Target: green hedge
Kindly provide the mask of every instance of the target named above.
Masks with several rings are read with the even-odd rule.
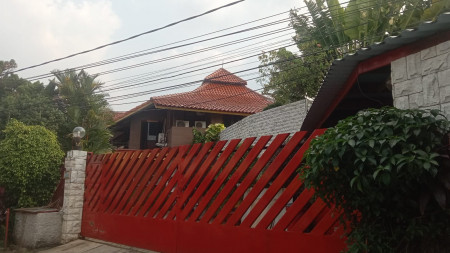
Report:
[[[0,186],[5,187],[6,193],[6,207],[27,207],[44,205],[48,203],[58,181],[60,175],[59,166],[61,165],[64,154],[58,143],[56,135],[52,132],[41,126],[28,126],[16,120],[11,120],[7,125],[4,131],[5,137],[0,143]]]

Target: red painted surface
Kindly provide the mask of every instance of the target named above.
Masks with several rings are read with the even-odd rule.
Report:
[[[4,247],[6,250],[8,243],[8,237],[9,225],[10,209],[8,208],[5,213],[6,215],[6,221],[5,234],[4,243]]]
[[[373,57],[364,61],[360,62],[350,75],[342,89],[336,94],[335,98],[323,116],[322,119],[316,127],[316,128],[320,128],[326,120],[336,108],[352,87],[359,75],[363,74],[376,69],[389,65],[391,62],[403,57],[413,54],[430,47],[437,45],[446,41],[450,40],[450,30],[418,41],[398,48]]]
[[[240,140],[227,141],[163,149],[124,151],[106,155],[93,155],[89,161],[86,173],[86,185],[82,225],[82,236],[163,252],[199,253],[260,252],[297,252],[320,253],[339,252],[346,246],[342,237],[343,231],[338,224],[339,213],[326,207],[322,201],[312,199],[313,192],[305,189],[296,172],[312,137],[305,140],[305,132],[298,132],[287,141],[288,134],[261,137],[255,144],[255,138],[245,139],[239,146]],[[312,136],[320,135],[325,130],[316,130]]]

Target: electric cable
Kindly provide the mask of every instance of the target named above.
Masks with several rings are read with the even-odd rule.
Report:
[[[91,68],[105,65],[134,58],[152,54],[159,53],[187,46],[196,44],[218,38],[226,36],[232,35],[243,32],[247,32],[253,30],[252,28],[244,29],[244,30],[212,38],[206,39],[201,41],[197,41],[177,46],[170,47],[152,51],[139,55],[125,58],[121,58],[112,62],[102,63],[104,64],[98,64],[94,63],[76,67],[74,68],[70,68],[70,70],[76,70],[87,69]],[[287,31],[293,31],[288,27],[277,29],[278,30],[268,32],[264,32],[260,34],[251,36],[246,38],[243,38],[236,40],[209,47],[205,49],[200,49],[193,52],[184,53],[183,56],[190,55],[196,53],[215,49],[226,46],[237,44],[246,40],[251,40],[260,38],[282,32]],[[53,73],[47,73],[45,74],[37,75],[25,78],[26,79],[31,81],[38,80],[49,77],[53,76]],[[137,64],[130,66],[126,66],[129,68],[137,67],[153,63],[152,61],[146,62]],[[264,28],[269,26],[261,26],[256,29]],[[65,72],[65,70],[61,70],[56,73]],[[108,73],[106,72],[101,74]]]
[[[92,64],[88,64],[80,67],[72,68],[73,69],[79,70],[79,69],[92,67]],[[264,24],[266,25],[263,25],[255,27],[242,30],[237,32],[238,33],[244,31],[262,27],[263,27],[269,24]],[[53,75],[46,74],[41,76],[40,77],[39,79],[46,77],[52,76]],[[132,58],[142,56],[142,54],[140,55],[135,56]],[[165,50],[167,50],[172,49],[174,48],[170,48],[166,49],[162,49]],[[327,11],[330,11],[331,9],[332,8],[328,8]],[[197,42],[192,42],[194,43],[190,43],[188,44],[199,43]],[[29,77],[32,78],[36,78],[39,76],[34,76],[36,77]],[[366,7],[364,8],[370,8],[371,6]],[[273,16],[278,15],[280,14],[274,14],[276,15],[271,15]],[[268,23],[271,25],[274,23],[272,22],[273,23]],[[210,37],[210,39],[206,39],[208,40],[212,39]],[[126,59],[122,59],[124,60],[128,59],[127,57]],[[286,20],[290,20],[288,19],[283,19]],[[274,21],[277,22],[281,22],[279,21]],[[216,37],[212,38],[213,39],[218,37]],[[93,65],[96,66],[100,66],[98,65]],[[248,22],[246,23],[250,23],[252,22]],[[227,35],[223,35],[221,36],[225,36]],[[338,6],[340,5],[335,5]],[[118,58],[120,57],[115,57]],[[108,62],[106,63],[109,64]],[[304,8],[303,6],[302,8]],[[300,7],[299,9],[301,9]],[[221,37],[220,35],[219,37]],[[201,40],[200,42],[202,42]],[[105,60],[107,61],[109,60]]]
[[[175,25],[209,14],[219,10],[239,3],[246,0],[239,0],[234,2],[209,10],[200,14],[189,17],[169,24],[158,28],[154,29],[138,34],[132,36],[127,38],[99,46],[95,48],[76,53],[63,57],[48,61],[38,64],[23,68],[11,72],[9,73],[14,73],[33,68],[45,65],[53,62],[60,61],[66,59],[71,58],[78,55],[84,54],[98,50],[109,46],[125,42],[147,34],[153,33],[157,31],[162,30]]]

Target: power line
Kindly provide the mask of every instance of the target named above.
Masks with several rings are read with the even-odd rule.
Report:
[[[195,80],[197,81],[188,82],[176,85],[161,88],[135,93],[115,97],[111,99],[109,99],[109,101],[114,102],[121,100],[123,100],[150,94],[169,90],[182,88],[194,85],[203,81],[204,80]],[[252,70],[257,69],[261,67],[265,67],[273,65],[280,63],[287,62],[313,55],[329,50],[327,49],[321,49],[307,55],[303,55],[298,57],[293,57],[293,58],[281,61],[273,62],[265,65],[252,68],[245,69],[243,70],[228,74],[226,75],[232,75]],[[375,34],[373,35],[375,36],[366,38],[366,39],[370,41],[371,39],[376,37],[380,35],[379,34]],[[328,49],[337,48],[338,48],[343,45],[338,45]],[[122,103],[124,104],[128,104],[137,103],[139,102],[132,102],[128,103]],[[110,104],[113,105],[123,105],[121,104]]]
[[[45,65],[50,63],[55,62],[74,57],[75,56],[91,52],[110,46],[128,41],[147,34],[153,33],[157,31],[162,30],[175,25],[209,14],[219,10],[236,4],[246,0],[240,0],[215,8],[207,11],[203,13],[186,18],[169,24],[159,28],[154,29],[138,34],[132,36],[125,39],[120,40],[116,41],[87,50],[73,54],[63,57],[52,60],[39,64],[23,68],[10,72],[11,73],[19,72],[24,70],[33,68]]]
[[[134,87],[151,82],[154,82],[159,80],[173,78],[174,76],[169,76],[171,77],[166,77],[154,80],[152,80],[148,82],[143,82],[133,85],[131,84],[127,85],[123,85],[119,87],[111,88],[111,87],[105,90],[106,91],[122,89],[130,87]],[[128,66],[128,67],[121,69],[118,70],[121,71],[135,67],[138,67],[136,66]],[[116,71],[114,70],[110,70],[112,71],[108,71],[105,73],[101,73],[99,74],[103,74],[112,73]],[[180,76],[181,75],[177,75],[175,76]],[[212,67],[214,66],[209,66]]]
[[[151,49],[138,51],[138,52],[114,58],[80,66],[70,69],[77,70],[95,67],[113,63],[150,54],[156,53],[190,45],[198,43],[231,35],[249,31],[255,29],[259,29],[265,27],[269,25],[273,25],[278,23],[288,21],[289,17],[288,19],[277,20],[277,21],[250,28],[227,34],[214,37],[203,40],[185,44],[174,47],[167,48],[141,54],[136,53],[147,51]],[[42,74],[44,75],[33,76],[25,79],[33,80],[37,80],[48,77],[52,77],[52,74]],[[274,15],[256,20],[256,21],[265,19],[271,17],[285,13],[287,12],[283,12]],[[341,6],[337,4],[327,8],[327,12],[331,11],[332,7],[336,7]],[[169,45],[179,43],[175,42],[161,46],[155,47],[156,48],[160,48]],[[233,26],[233,27],[220,30],[219,31],[227,30],[236,27],[243,25],[244,24]],[[194,38],[203,37],[204,35],[193,37]],[[366,6],[363,8],[370,8],[373,6]],[[210,33],[206,34],[206,35],[211,34],[218,32],[218,31]],[[255,21],[244,23],[247,24],[255,22]],[[297,9],[298,10],[307,7],[302,7]],[[191,38],[182,41],[190,40]],[[128,55],[130,57],[124,57]],[[141,63],[144,65],[146,63]],[[139,65],[135,67],[142,66]],[[353,11],[359,11],[358,10]]]
[[[174,75],[169,77],[161,78],[154,80],[138,83],[137,84],[124,86],[123,88],[128,87],[135,86],[151,82],[169,78],[179,76],[187,73],[191,73],[194,71],[190,71],[180,74]],[[366,23],[362,24],[360,24],[356,26],[345,28],[347,29],[336,30],[336,32],[340,32],[348,29],[352,29],[361,25],[365,25]],[[227,62],[228,63],[234,62],[240,60],[253,57],[262,54],[257,54],[251,56],[242,58],[240,59]],[[309,41],[311,41],[310,37],[309,39],[303,39],[302,41],[298,41],[301,43]],[[197,71],[207,69],[205,68],[199,68],[201,69],[197,69]],[[214,66],[219,66],[222,64],[217,64]],[[375,38],[378,35],[374,35]],[[340,45],[336,47],[340,47],[342,45]],[[212,67],[211,65],[210,67],[206,67],[208,68]],[[119,89],[117,88],[113,88],[115,89]],[[109,90],[113,90],[113,89],[109,89]],[[294,44],[291,45],[295,45],[295,42]]]
[[[261,54],[262,53],[254,54],[249,56],[243,57],[236,59],[223,62],[223,60],[232,59],[237,56],[232,56],[224,58],[210,62],[173,71],[155,76],[151,76],[150,78],[156,77],[154,78],[161,77],[157,79],[149,80],[149,78],[134,79],[133,81],[138,81],[138,83],[129,81],[130,82],[121,82],[102,90],[106,92],[109,91],[122,89],[131,87],[135,87],[140,86],[147,83],[158,81],[165,79],[170,79],[176,77],[194,72],[203,70],[231,63],[242,60],[251,58]],[[180,72],[186,70],[192,69],[198,67],[204,66],[206,65],[207,67],[194,70],[194,71],[183,72],[180,74],[173,75],[166,77],[164,76],[170,74]],[[289,46],[295,45],[295,43],[288,44],[284,44],[268,51],[269,52],[283,48]],[[256,50],[252,50],[243,54],[239,56],[247,55]],[[216,62],[220,62],[219,63],[212,65],[211,64]],[[160,72],[157,71],[152,73],[155,74]]]
[[[131,56],[125,57],[117,57],[113,60],[106,60],[89,64],[87,64],[70,69],[75,70],[86,69],[106,65],[143,56],[153,54],[159,53],[188,46],[212,40],[225,37],[255,30],[279,24],[283,23],[288,21],[288,19],[279,20],[258,26],[253,27],[230,33],[214,37],[188,43],[176,46],[168,47],[161,49],[155,50],[140,54],[136,54]],[[52,76],[54,74],[43,74],[29,77],[25,78],[32,81]],[[232,43],[232,45],[240,42],[238,41],[244,39],[239,39],[229,42],[220,44],[215,46],[211,46],[209,50],[216,49],[213,47],[218,47],[227,46],[227,43]],[[261,34],[250,36],[255,39],[270,35],[272,34],[259,33]],[[139,66],[148,65],[148,61],[143,63],[135,64],[134,66]],[[279,32],[291,30],[287,26],[286,28],[278,29]],[[199,51],[206,50],[205,48],[201,50],[196,50]],[[64,70],[57,72],[66,72]],[[127,66],[131,68],[132,66]],[[278,31],[276,30],[271,32]]]
[[[175,81],[192,77],[201,76],[203,76],[202,77],[211,73],[210,71],[206,72],[198,73],[197,74],[181,77],[163,81],[154,83],[152,85],[158,84],[165,83],[173,81]],[[257,63],[255,62],[249,62],[251,63],[246,63],[234,66],[232,67],[237,67],[247,65]],[[242,76],[243,75],[239,76],[242,77]],[[251,73],[254,74],[256,73]]]
[[[342,31],[341,29],[340,31]],[[339,32],[338,30],[337,32]]]
[[[264,36],[260,34],[259,36],[257,35],[238,40],[236,40],[232,42],[225,43],[204,49],[195,51],[193,51],[175,56],[168,57],[151,61],[146,62],[124,67],[118,68],[111,70],[98,73],[95,75],[101,75],[113,73],[137,67],[140,67],[149,64],[159,63],[160,62],[169,60],[194,54],[207,51],[207,50],[211,50],[216,49],[223,46],[227,46],[244,42],[250,39],[254,39],[262,36]],[[258,28],[258,29],[267,25],[273,25],[274,21],[270,23],[255,27]],[[238,32],[251,30],[256,28],[254,27],[250,28],[239,31]],[[278,30],[285,31],[290,30],[289,28],[283,28],[285,29],[280,29]],[[275,34],[276,30],[272,32]],[[279,22],[280,21],[276,21],[274,23]],[[267,34],[263,35],[267,37]],[[46,77],[53,76],[51,75],[50,75]],[[170,48],[168,49],[173,49],[174,48]],[[365,7],[368,8],[370,7]],[[340,31],[335,31],[338,32]],[[198,42],[193,42],[196,43]]]
[[[302,58],[309,55],[303,55],[301,56],[292,58],[287,60],[275,62],[276,63],[271,63],[264,66],[266,66],[273,65],[277,63],[286,62]],[[130,102],[115,104],[109,104],[112,105],[118,105],[131,104],[143,102],[148,101],[148,98],[147,100]],[[311,55],[323,52],[323,51],[327,51],[324,49],[320,49],[322,50],[318,50],[313,53],[309,54]],[[250,70],[252,69],[247,69],[245,70],[244,70],[232,73],[231,74],[233,74]],[[295,67],[287,70],[279,71],[278,73],[285,71],[291,70],[297,68]],[[294,81],[297,79],[292,79],[285,82],[283,83],[291,82],[289,81]],[[259,88],[261,89],[252,90],[253,92],[258,91],[263,89],[264,88]],[[255,78],[250,78],[252,79],[247,79],[247,81],[257,79]],[[336,48],[341,46],[342,45],[338,45],[334,47]],[[378,36],[380,34],[375,34],[374,37]],[[170,86],[168,87],[164,87],[167,88],[171,88],[174,86]],[[367,40],[370,40],[371,38],[372,37],[368,37]],[[198,81],[197,82],[197,83],[201,81],[204,81],[202,80]],[[152,91],[155,92],[159,92],[157,91]],[[225,98],[220,98],[223,99],[227,99]],[[416,23],[420,23],[420,20],[419,22]],[[230,74],[226,74],[229,75],[231,75]],[[85,108],[87,107],[82,107]]]
[[[239,54],[241,55],[246,53],[251,50],[255,51],[256,50],[263,50],[268,46],[272,46],[278,44],[284,43],[288,41],[293,41],[290,37],[289,39],[282,40],[265,45],[249,49],[247,45],[243,47],[238,48],[222,53],[207,57],[184,64],[179,65],[155,71],[138,74],[120,78],[112,80],[104,81],[104,83],[114,82],[120,80],[129,79],[134,80],[138,78],[144,78],[142,77],[162,72],[176,68],[182,67],[196,63],[212,59],[213,58],[218,58],[220,59],[215,61],[221,61],[227,58],[219,58],[227,56],[229,58],[235,56],[232,54]],[[281,35],[276,37],[253,43],[252,45],[255,45],[268,42],[268,41],[280,38],[286,35]],[[112,84],[113,85],[119,84],[125,82],[129,81],[120,81],[120,82]],[[238,51],[242,49],[246,50]]]

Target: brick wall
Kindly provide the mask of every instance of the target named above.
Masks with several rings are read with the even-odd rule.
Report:
[[[282,133],[293,133],[299,131],[311,102],[304,100],[303,100],[278,107],[249,116],[234,124],[226,128],[221,134],[221,140],[226,140],[251,137],[255,136],[274,135]]]
[[[426,109],[440,109],[450,120],[450,41],[448,41],[399,59],[391,63],[391,74],[393,89],[394,106],[401,109],[411,109],[415,108]]]

